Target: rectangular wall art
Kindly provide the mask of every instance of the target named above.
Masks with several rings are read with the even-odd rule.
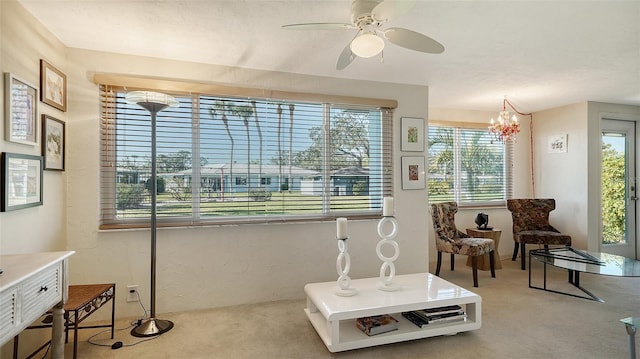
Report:
[[[425,136],[424,119],[420,118],[401,118],[401,131],[402,135],[401,148],[402,151],[424,152],[424,142]]]
[[[43,113],[42,118],[42,153],[44,160],[44,170],[58,170],[63,171],[65,163],[65,123],[57,119]]]
[[[25,81],[22,80],[10,73],[5,73],[5,137],[7,141],[35,146],[38,140],[38,126],[39,122],[37,121],[38,103],[37,89]]]
[[[43,200],[42,192],[43,186],[43,160],[42,156],[37,156],[4,152],[1,159],[2,165],[2,196],[0,210],[4,212],[30,207],[43,205]]]
[[[414,157],[401,157],[402,173],[402,189],[424,189],[426,186],[425,175],[425,158],[422,156],[418,156]]]
[[[64,112],[66,111],[67,94],[66,81],[66,75],[44,60],[40,60],[41,67],[40,72],[40,81],[41,101],[44,103],[54,107]]]

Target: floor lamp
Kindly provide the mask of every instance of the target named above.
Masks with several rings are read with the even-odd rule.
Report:
[[[156,243],[157,221],[156,205],[157,199],[157,178],[156,169],[157,165],[156,152],[156,117],[157,113],[168,107],[177,107],[178,103],[173,97],[162,93],[143,91],[133,91],[126,94],[126,102],[136,104],[149,111],[151,115],[151,190],[151,266],[150,275],[151,279],[150,286],[151,297],[150,310],[150,317],[139,324],[131,330],[131,335],[138,337],[146,337],[159,335],[172,329],[174,325],[171,321],[158,319],[155,317],[156,281]]]

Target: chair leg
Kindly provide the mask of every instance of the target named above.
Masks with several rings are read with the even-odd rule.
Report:
[[[435,275],[438,276],[439,276],[440,271],[441,267],[442,257],[442,252],[438,251],[437,254],[437,265]]]
[[[472,267],[473,277],[474,287],[478,287],[478,283],[477,264],[477,256],[473,256],[472,259]]]
[[[515,261],[517,257],[519,248],[519,242],[514,242],[514,253],[513,251],[512,261]]]
[[[455,257],[455,256],[452,252],[450,255],[450,261],[451,271],[454,271]]]
[[[526,259],[525,248],[525,243],[522,243],[521,246],[521,269],[524,270],[525,270],[526,265],[525,264]]]
[[[495,251],[491,251],[489,254],[490,262],[490,266],[491,274],[492,278],[495,278],[495,255],[494,257]]]

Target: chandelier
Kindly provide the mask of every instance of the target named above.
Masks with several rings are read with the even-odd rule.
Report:
[[[494,136],[495,140],[505,143],[514,140],[516,135],[520,132],[520,124],[516,115],[516,114],[511,115],[509,111],[505,108],[507,104],[516,112],[520,114],[507,99],[505,95],[503,103],[503,110],[499,112],[497,121],[491,118],[488,128],[490,133]]]

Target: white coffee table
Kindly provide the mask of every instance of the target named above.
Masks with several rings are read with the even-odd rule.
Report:
[[[481,328],[481,297],[474,293],[429,273],[412,274],[395,276],[394,281],[402,288],[394,293],[376,289],[379,278],[355,279],[350,285],[358,290],[358,294],[350,297],[344,297],[333,294],[336,282],[313,283],[305,285],[305,292],[307,296],[307,307],[305,311],[309,319],[330,352],[336,352],[397,342],[475,330]],[[436,324],[430,324],[425,328],[420,328],[404,318],[400,313],[407,311],[460,304],[468,315],[465,321]],[[368,336],[357,328],[355,318],[389,313],[401,323],[398,330],[372,336]]]

